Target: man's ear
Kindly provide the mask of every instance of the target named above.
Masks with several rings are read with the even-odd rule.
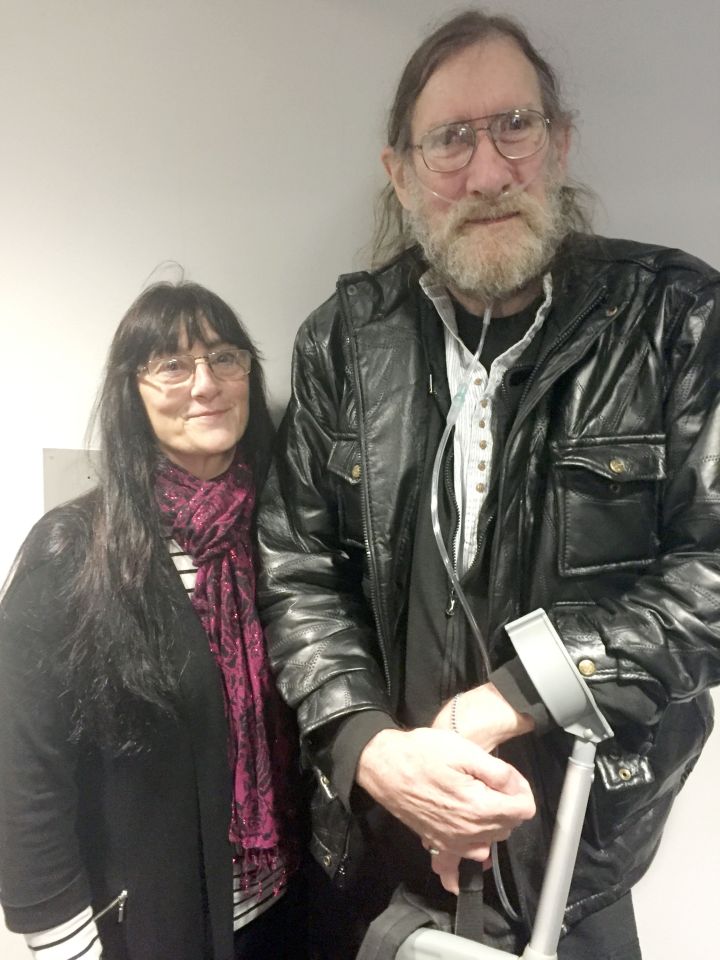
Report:
[[[568,126],[564,126],[558,131],[553,131],[553,142],[556,153],[558,165],[564,175],[567,171],[569,150],[572,142],[572,129]]]
[[[385,146],[381,153],[381,159],[400,204],[406,209],[411,209],[410,194],[407,183],[408,174],[405,157],[397,152],[391,146]]]

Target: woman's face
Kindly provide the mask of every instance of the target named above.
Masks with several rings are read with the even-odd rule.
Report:
[[[194,375],[184,382],[176,385],[161,384],[145,373],[138,376],[139,392],[160,448],[169,459],[190,473],[202,479],[209,479],[222,473],[231,463],[237,444],[243,436],[247,427],[249,412],[249,379],[225,380],[217,378],[206,361],[196,362]],[[205,342],[197,341],[188,345],[186,336],[180,339],[177,352],[200,357],[224,347],[236,348],[220,340],[209,328]]]

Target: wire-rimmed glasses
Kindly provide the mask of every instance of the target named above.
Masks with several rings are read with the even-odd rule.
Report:
[[[152,381],[165,386],[172,386],[185,383],[193,377],[197,362],[206,362],[215,378],[225,381],[235,381],[243,379],[249,375],[252,364],[252,356],[249,350],[231,347],[224,347],[199,356],[186,353],[180,353],[169,356],[151,358],[147,363],[139,367],[137,372]]]
[[[469,164],[476,150],[478,132],[486,132],[500,155],[509,160],[520,160],[533,156],[545,146],[549,135],[550,120],[537,110],[518,108],[512,110],[475,119],[444,124],[430,130],[422,136],[419,143],[411,145],[413,149],[420,151],[427,168],[434,172],[447,173],[459,171]]]

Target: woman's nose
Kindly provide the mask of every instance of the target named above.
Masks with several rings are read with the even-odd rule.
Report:
[[[214,375],[211,367],[208,361],[203,358],[196,358],[194,375],[192,380],[191,391],[192,397],[201,396],[214,395],[219,392],[220,386],[218,380]]]

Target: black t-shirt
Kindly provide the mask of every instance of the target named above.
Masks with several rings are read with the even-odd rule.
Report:
[[[534,321],[543,298],[539,297],[525,308],[517,313],[504,317],[493,317],[490,321],[480,357],[481,362],[487,371],[495,359],[524,337]],[[468,350],[474,354],[477,348],[482,330],[483,317],[473,314],[453,298],[458,335]]]

